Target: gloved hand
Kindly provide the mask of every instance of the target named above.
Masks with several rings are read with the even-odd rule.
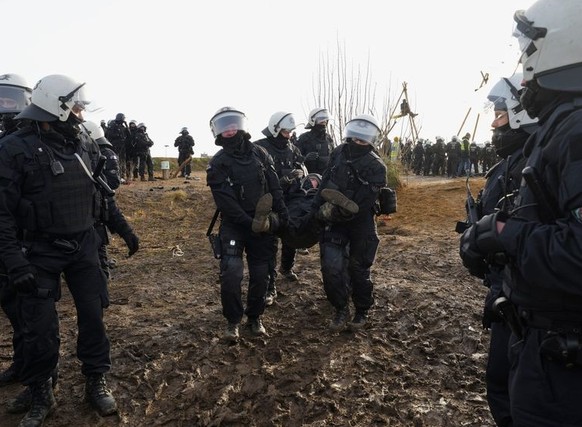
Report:
[[[9,277],[9,282],[12,287],[16,292],[25,294],[29,294],[37,290],[37,286],[36,277],[37,273],[36,269],[33,265],[29,264],[11,271],[8,275]]]
[[[305,160],[308,161],[313,161],[318,159],[319,158],[319,154],[316,152],[310,152],[305,156]]]
[[[485,273],[489,271],[488,264],[500,264],[508,260],[504,253],[504,248],[499,238],[497,227],[497,222],[505,222],[507,215],[501,211],[497,213],[486,215],[480,219],[477,223],[468,228],[462,235],[460,241],[460,256],[463,261],[463,265],[468,268],[471,274],[482,278]]]
[[[128,255],[129,258],[139,250],[139,238],[131,231],[121,236],[125,242],[129,250]]]

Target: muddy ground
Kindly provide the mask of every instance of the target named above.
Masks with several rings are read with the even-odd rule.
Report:
[[[219,339],[225,324],[220,305],[217,262],[212,256],[205,233],[215,208],[202,170],[191,181],[176,179],[131,183],[118,190],[118,203],[141,239],[141,250],[128,260],[124,244],[117,236],[112,239],[109,255],[118,261],[110,283],[111,303],[105,314],[110,338],[113,366],[108,379],[120,407],[120,416],[102,419],[82,401],[84,381],[75,354],[76,328],[75,313],[69,293],[65,291],[58,305],[61,321],[61,376],[56,394],[58,407],[45,426],[289,426],[493,426],[485,399],[484,372],[489,334],[481,329],[480,314],[486,289],[466,273],[458,257],[458,236],[454,231],[455,221],[464,217],[465,181],[404,178],[404,187],[398,190],[398,213],[377,219],[381,242],[373,272],[376,303],[371,313],[371,327],[361,332],[330,333],[326,326],[333,312],[323,293],[316,245],[308,255],[298,255],[296,267],[301,283],[278,282],[279,297],[263,316],[269,337],[257,338],[244,331],[238,344],[228,345]],[[9,366],[11,353],[9,323],[0,315],[0,370]],[[20,416],[7,414],[0,407],[0,427],[17,426]],[[0,388],[0,404],[22,389],[17,385]],[[474,180],[474,191],[481,187],[481,179]]]

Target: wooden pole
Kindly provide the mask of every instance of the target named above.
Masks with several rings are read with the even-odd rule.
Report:
[[[465,117],[457,133],[457,136],[459,136],[468,117],[471,110],[471,107],[470,107],[467,112]]]
[[[477,127],[479,122],[480,114],[479,112],[477,115],[477,116],[473,132],[472,141],[476,141],[476,137],[475,139]]]

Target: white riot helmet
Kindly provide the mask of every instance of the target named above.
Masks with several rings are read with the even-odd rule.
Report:
[[[144,133],[146,131],[147,127],[145,124],[146,123],[141,122],[137,125],[137,129],[143,129]]]
[[[25,79],[19,75],[15,74],[4,74],[0,76],[0,114],[9,113],[20,113],[24,108],[30,104],[32,90],[28,86]]]
[[[112,144],[106,139],[103,128],[99,125],[94,122],[90,121],[86,121],[82,123],[82,127],[90,137],[92,139],[99,145],[103,145],[107,146],[112,147]]]
[[[82,119],[81,113],[90,102],[87,98],[84,89],[85,83],[80,83],[69,77],[62,75],[55,74],[44,77],[38,81],[32,91],[32,103],[25,108],[15,119],[28,119],[49,122],[58,120],[64,122],[69,118],[71,112],[80,119]]]
[[[346,124],[344,131],[344,139],[351,138],[366,142],[375,147],[378,139],[381,132],[378,121],[371,115],[364,114],[357,116]]]
[[[582,38],[582,2],[578,0],[538,0],[529,9],[516,11],[514,15],[515,24],[514,35],[518,39],[521,52],[521,60],[525,81],[537,80],[539,86],[552,90],[571,92],[582,92],[582,50],[580,45]]]
[[[218,110],[210,120],[210,127],[214,137],[217,137],[224,132],[230,130],[243,131],[247,131],[247,121],[244,113],[232,107],[227,106]]]
[[[188,129],[187,127],[183,127],[180,132],[180,133],[184,134],[182,133],[188,133]]]
[[[293,114],[286,112],[280,111],[273,114],[270,118],[267,128],[263,130],[263,134],[267,136],[271,135],[276,138],[282,130],[286,130],[290,132],[296,128],[295,120]]]
[[[509,124],[512,129],[518,129],[523,126],[536,123],[538,119],[532,119],[521,105],[520,98],[522,88],[521,84],[523,80],[523,73],[516,73],[508,78],[501,78],[493,87],[487,96],[488,100],[492,103],[494,110],[507,111],[508,114]]]
[[[316,124],[320,124],[326,122],[330,120],[330,116],[329,111],[325,108],[317,107],[319,108],[312,109],[309,114],[307,126],[306,124],[305,128],[308,129],[313,128]]]

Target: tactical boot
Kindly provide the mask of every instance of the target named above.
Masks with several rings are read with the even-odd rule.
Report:
[[[342,308],[337,309],[331,321],[329,326],[330,330],[335,331],[339,331],[343,330],[347,322],[349,315],[349,309],[347,306]]]
[[[85,388],[85,400],[102,416],[112,415],[117,413],[117,404],[111,392],[108,388],[104,374],[93,374],[87,376]]]
[[[16,369],[13,363],[6,370],[1,373],[0,374],[0,387],[9,385],[18,382],[18,377]]]
[[[150,174],[148,177],[148,181],[155,181],[155,179],[153,175],[154,174]]]
[[[352,321],[350,322],[349,327],[352,330],[360,330],[366,327],[368,323],[368,318],[367,311],[363,310],[357,310]]]
[[[226,341],[230,342],[234,342],[238,341],[239,337],[239,327],[238,323],[231,323],[229,322],[224,332],[223,337]]]
[[[255,208],[255,215],[253,219],[252,226],[252,231],[256,233],[264,233],[270,231],[270,220],[269,215],[272,209],[272,196],[270,193],[266,193],[259,199]]]
[[[53,412],[56,406],[56,402],[53,394],[52,383],[52,378],[45,381],[33,384],[29,387],[31,396],[30,405],[30,409],[21,421],[18,427],[38,427],[42,426],[45,419],[49,414]]]
[[[27,412],[31,408],[32,396],[31,387],[26,387],[23,391],[18,394],[15,398],[8,401],[6,405],[6,412],[14,414],[23,413]],[[51,385],[53,390],[57,388],[59,369],[58,364],[54,369],[51,375]]]
[[[326,188],[321,191],[321,196],[325,201],[337,206],[341,208],[347,212],[351,214],[356,214],[359,210],[359,206],[355,202],[348,198],[342,193],[336,190]]]
[[[247,324],[250,329],[251,333],[256,336],[259,336],[266,335],[266,330],[264,327],[260,318],[249,318]]]

